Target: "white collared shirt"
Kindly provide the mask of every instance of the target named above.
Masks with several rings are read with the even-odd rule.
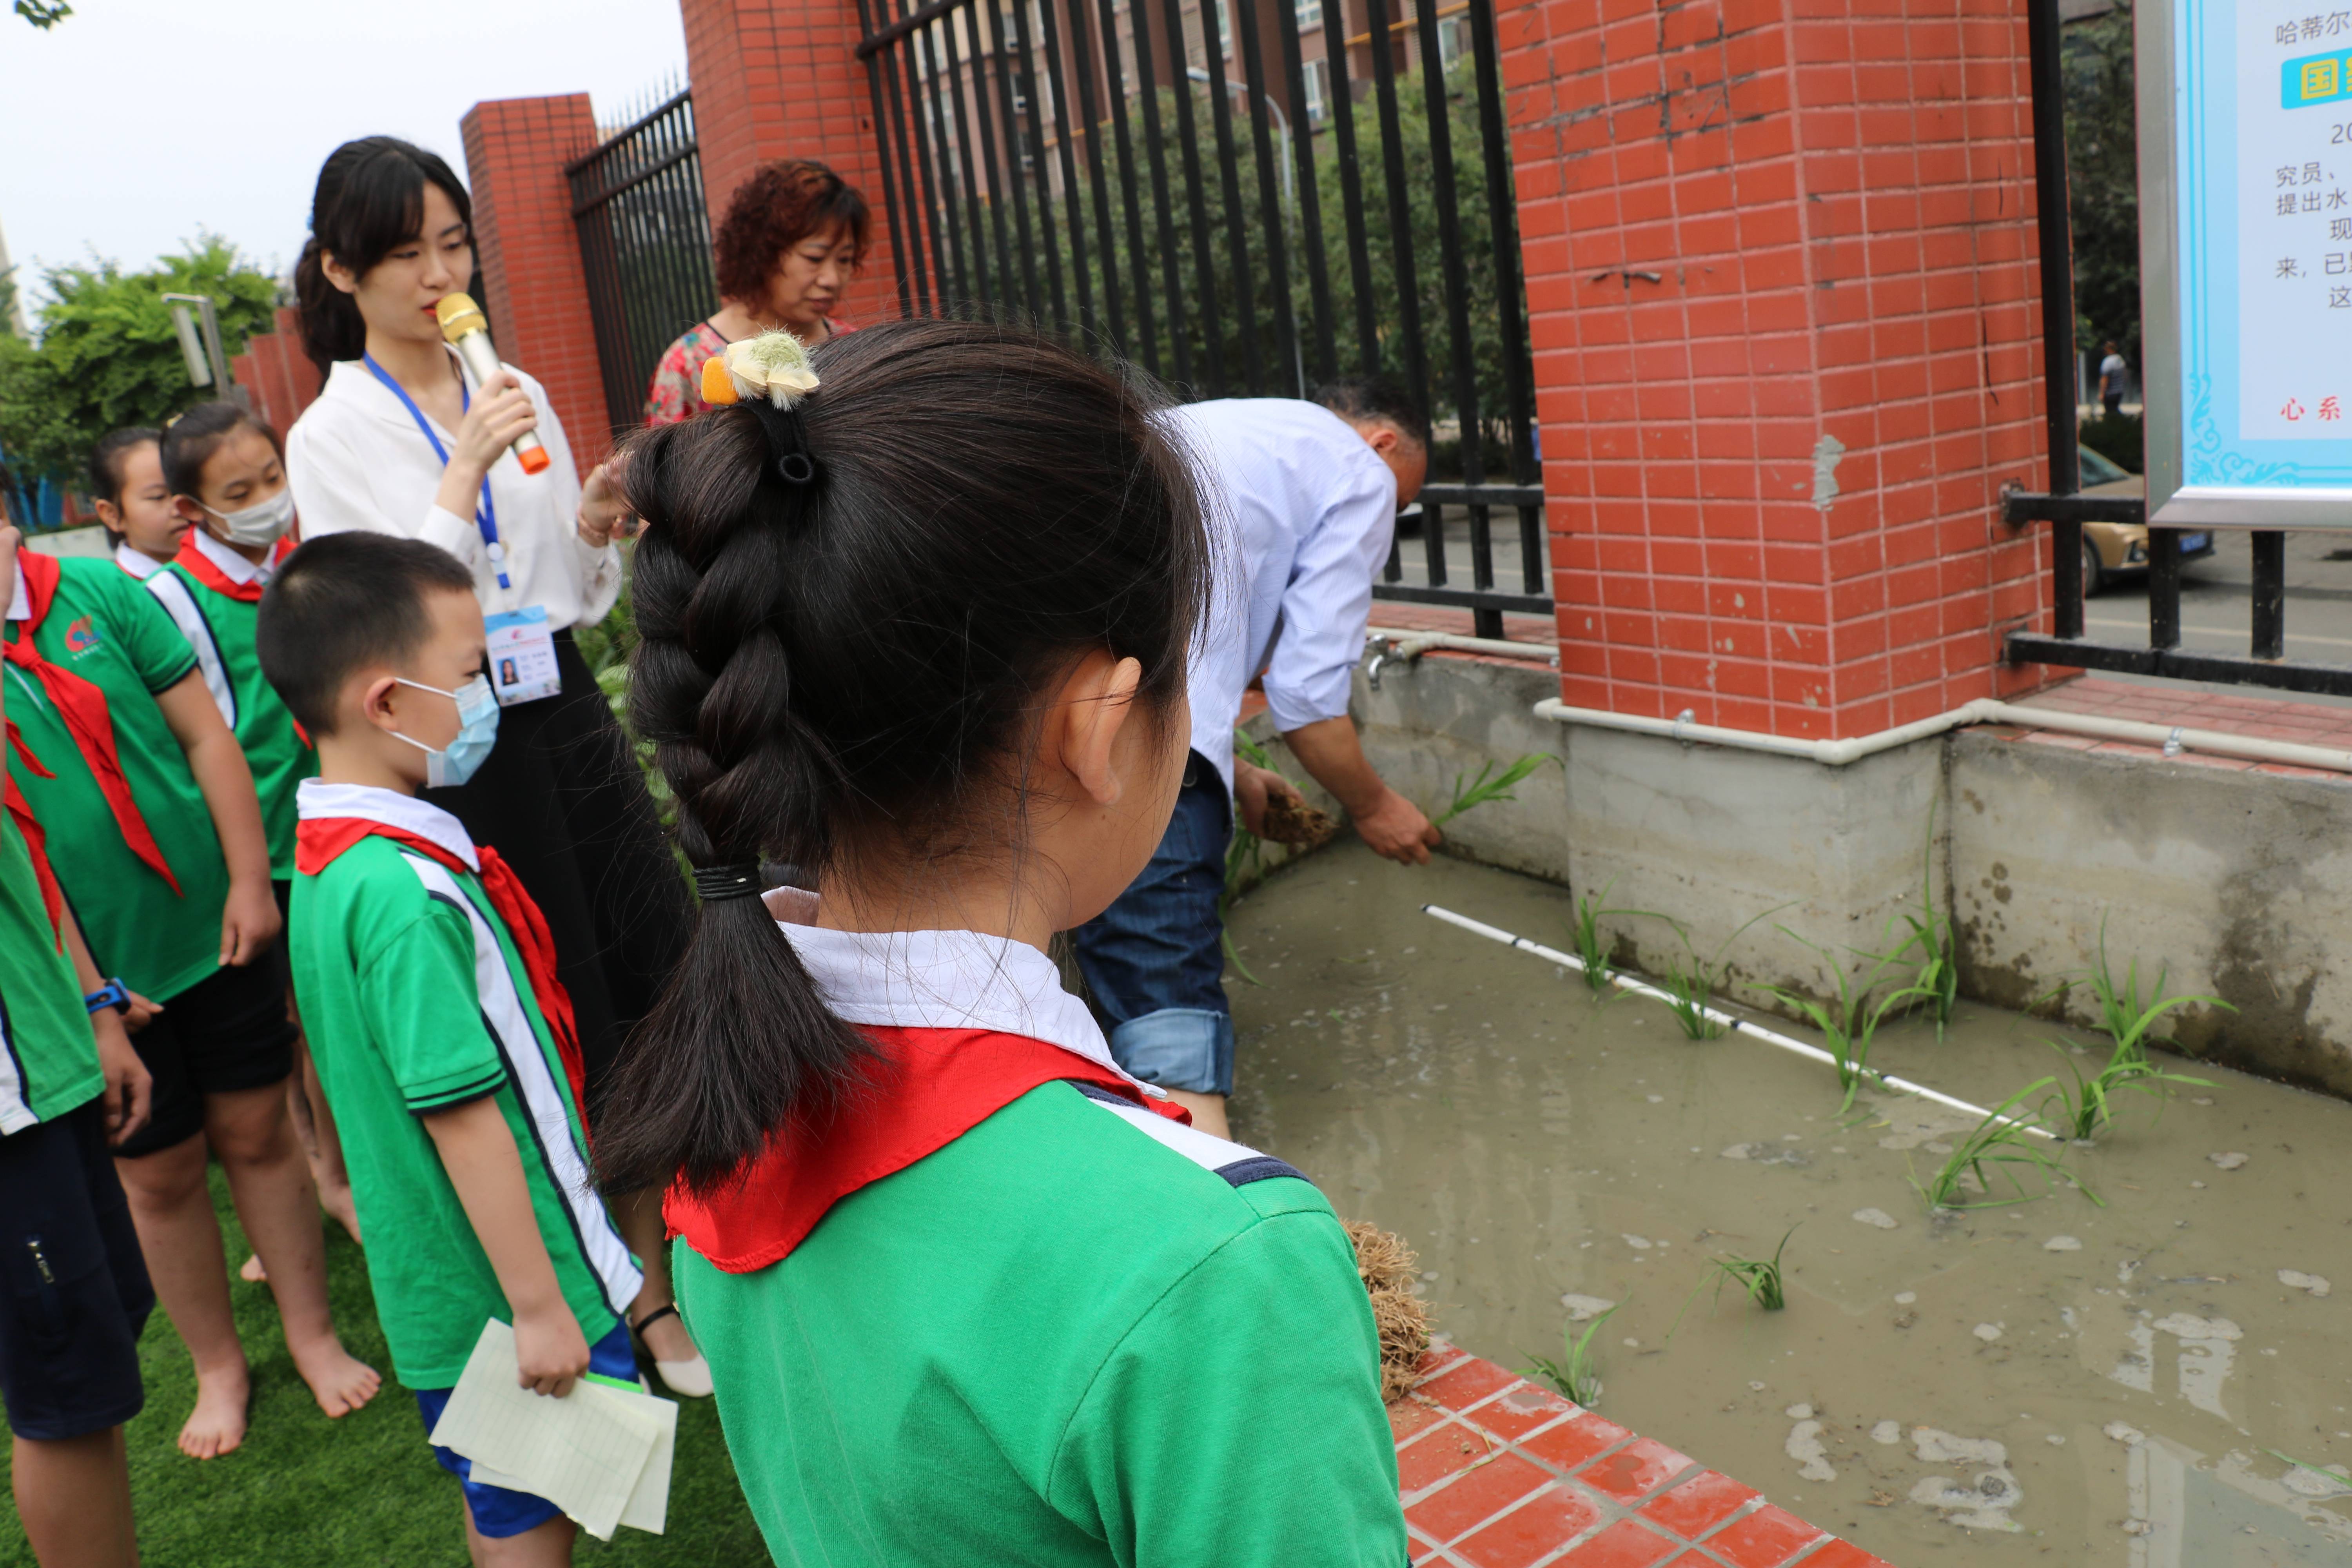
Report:
[[[847,932],[780,919],[777,922],[834,1014],[851,1024],[879,1027],[983,1030],[1022,1036],[1059,1047],[1137,1083],[1116,1064],[1104,1036],[1084,1002],[1063,988],[1059,969],[1046,954],[1024,942],[967,931],[941,930],[880,933]],[[814,900],[802,893],[796,912],[814,913]],[[1138,1082],[1138,1087],[1157,1099],[1165,1091]]]
[[[1373,582],[1390,553],[1396,508],[1396,478],[1351,425],[1316,403],[1279,398],[1212,401],[1178,407],[1166,416],[1196,461],[1216,552],[1212,605],[1192,652],[1189,679],[1193,748],[1215,765],[1229,789],[1233,780],[1233,731],[1249,683],[1263,669],[1265,695],[1278,732],[1348,714],[1353,670],[1365,647]]]
[[[479,873],[478,855],[467,831],[456,816],[420,798],[381,787],[347,784],[330,784],[313,775],[299,782],[297,796],[297,819],[356,818],[391,826],[436,845],[462,861],[471,870]]]
[[[117,547],[114,552],[114,559],[119,567],[138,580],[145,581],[162,568],[164,563],[125,543]]]
[[[509,365],[538,411],[537,433],[551,461],[538,476],[526,474],[510,451],[501,454],[488,476],[511,589],[501,590],[474,517],[453,514],[435,502],[445,466],[398,397],[358,361],[335,363],[320,396],[294,425],[287,443],[287,465],[306,540],[349,530],[363,530],[433,542],[470,566],[484,611],[492,614],[543,605],[551,630],[597,622],[612,607],[620,588],[621,566],[616,548],[591,549],[577,534],[582,489],[565,433],[539,382]],[[436,424],[445,451],[454,438]],[[468,396],[478,395],[478,387],[467,374]]]
[[[201,527],[191,528],[187,537],[194,541],[196,549],[232,582],[241,586],[258,581],[266,584],[274,576],[274,566],[266,562],[256,563],[230,546],[214,538]]]

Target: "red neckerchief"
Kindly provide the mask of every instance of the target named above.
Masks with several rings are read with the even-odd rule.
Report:
[[[11,772],[5,776],[5,809],[16,826],[25,843],[57,941],[58,951],[62,952],[63,896],[46,852],[46,835]],[[26,768],[37,777],[55,778],[29,750],[14,721],[5,724],[5,739]]]
[[[183,537],[179,550],[172,563],[188,573],[205,587],[226,597],[249,604],[257,604],[264,595],[266,584],[258,575],[245,584],[236,583],[205,554],[197,542],[197,530],[194,527]]]
[[[1108,1088],[1173,1120],[1189,1123],[1190,1114],[1169,1100],[1148,1098],[1110,1068],[1063,1047],[1023,1036],[982,1030],[860,1026],[881,1050],[881,1060],[868,1068],[863,1092],[852,1091],[841,1111],[818,1130],[798,1121],[752,1163],[742,1180],[719,1193],[696,1197],[674,1184],[664,1197],[667,1228],[721,1271],[747,1274],[788,1256],[840,1200],[944,1147],[1030,1090],[1055,1080],[1073,1080]]]
[[[37,648],[34,637],[51,607],[61,572],[55,559],[28,550],[18,552],[17,567],[26,586],[29,611],[16,640],[0,644],[0,657],[35,675],[58,712],[112,812],[126,845],[178,894],[182,891],[141,811],[121,766],[106,695],[99,686],[46,659]]]
[[[541,910],[516,875],[493,847],[478,844],[478,879],[521,957],[536,1004],[553,1037],[584,1129],[586,1122],[584,1068],[572,1003],[557,971],[554,943]],[[458,856],[430,840],[367,818],[305,818],[298,824],[297,871],[315,877],[343,852],[370,836],[386,837],[456,872],[472,871]]]

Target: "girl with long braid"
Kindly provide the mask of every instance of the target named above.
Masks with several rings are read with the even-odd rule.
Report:
[[[1103,909],[1146,863],[1171,814],[1187,745],[1185,655],[1211,564],[1189,467],[1139,393],[1108,370],[1041,339],[990,325],[908,321],[803,350],[782,333],[733,345],[705,376],[713,413],[632,438],[622,481],[646,530],[637,558],[631,715],[670,782],[703,910],[677,975],[621,1065],[594,1152],[609,1191],[667,1186],[678,1298],[710,1365],[736,1469],[777,1561],[855,1564],[1399,1564],[1406,1547],[1371,1317],[1348,1241],[1320,1193],[1283,1163],[1192,1130],[1173,1102],[1120,1071],[1084,1005],[1061,988],[1046,943]],[[810,889],[759,895],[761,859],[797,866]]]

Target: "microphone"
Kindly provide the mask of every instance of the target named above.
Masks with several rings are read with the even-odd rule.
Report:
[[[478,383],[485,386],[502,368],[491,342],[485,315],[470,296],[461,291],[442,296],[434,308],[446,340],[454,347]],[[534,432],[527,431],[514,441],[511,448],[526,473],[536,475],[548,468],[551,459]]]

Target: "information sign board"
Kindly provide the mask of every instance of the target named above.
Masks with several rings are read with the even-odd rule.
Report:
[[[2171,525],[2352,528],[2352,9],[2326,10],[2327,0],[2143,0],[2136,14],[2140,125],[2143,323],[2150,521]]]

